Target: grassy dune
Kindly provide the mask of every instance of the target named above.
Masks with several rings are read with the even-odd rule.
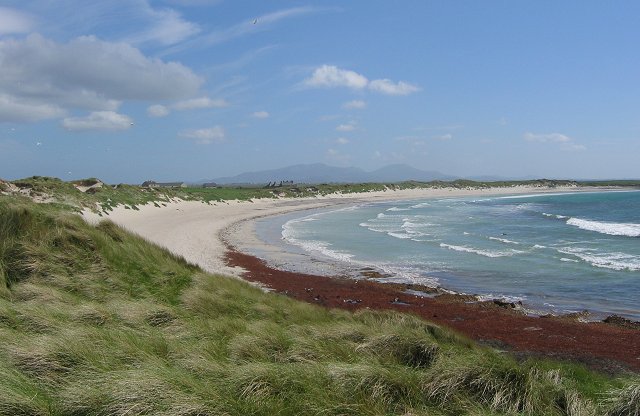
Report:
[[[353,314],[343,311],[327,310],[262,291],[238,280],[209,274],[105,221],[94,228],[58,205],[39,205],[14,197],[0,196],[0,414],[13,415],[300,415],[459,415],[537,414],[542,415],[640,415],[640,389],[637,379],[601,376],[574,365],[537,361],[519,362],[419,319],[398,313],[366,311]]]
[[[83,208],[89,208],[101,212],[108,212],[118,205],[122,205],[130,209],[136,209],[139,205],[153,203],[159,206],[175,198],[200,201],[209,203],[221,201],[284,197],[312,197],[337,193],[348,194],[352,193],[423,188],[469,188],[480,189],[494,187],[531,186],[542,187],[551,187],[577,185],[575,181],[545,180],[518,181],[512,182],[479,182],[467,180],[420,182],[411,181],[396,183],[364,183],[344,184],[290,185],[268,188],[260,185],[211,188],[194,187],[182,188],[144,188],[139,186],[123,184],[115,185],[104,184],[97,179],[92,178],[66,182],[57,178],[34,176],[10,182],[0,181],[0,194],[4,192],[55,203],[72,210],[79,211]],[[101,185],[88,192],[78,191],[78,186],[89,186],[97,184]],[[630,187],[637,186],[637,182],[623,181],[617,185]],[[589,186],[603,186],[611,183],[592,182]],[[15,187],[11,193],[10,185]]]

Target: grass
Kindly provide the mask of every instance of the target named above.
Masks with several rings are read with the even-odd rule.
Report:
[[[482,182],[467,180],[420,182],[412,181],[390,183],[317,184],[313,185],[300,184],[271,188],[258,185],[246,186],[229,186],[214,188],[191,187],[183,188],[144,188],[140,186],[123,184],[113,185],[103,184],[99,187],[94,188],[89,192],[81,192],[76,186],[90,186],[100,182],[97,178],[91,178],[67,182],[55,178],[34,176],[10,182],[31,198],[37,198],[54,203],[68,210],[78,212],[85,208],[101,213],[107,212],[120,205],[126,208],[137,210],[138,206],[150,203],[160,206],[174,199],[193,200],[211,203],[233,200],[248,200],[264,198],[295,197],[313,197],[338,193],[347,194],[351,193],[424,188],[437,188],[480,189],[494,187],[532,186],[541,187],[552,187],[577,185],[588,186],[620,186],[636,188],[640,186],[640,181],[601,181],[579,182],[563,180],[552,180],[542,179],[538,180],[518,181]],[[0,180],[0,194],[8,190],[8,184]]]
[[[336,310],[328,310],[262,291],[236,279],[212,275],[106,221],[93,228],[60,205],[38,204],[7,196],[0,197],[0,414],[13,415],[295,415],[302,414],[325,415],[512,415],[637,415],[640,408],[639,381],[628,377],[610,378],[571,364],[529,360],[522,363],[420,319],[393,312],[362,311],[354,314]]]

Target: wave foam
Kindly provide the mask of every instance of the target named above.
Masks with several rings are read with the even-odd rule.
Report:
[[[640,271],[640,256],[636,256],[625,253],[616,252],[610,253],[597,253],[596,250],[583,248],[566,247],[557,250],[559,253],[572,255],[590,264],[595,267],[604,268],[620,271]]]
[[[385,211],[390,211],[394,212],[401,211],[407,211],[411,209],[409,208],[403,208],[397,207],[393,207],[388,209]]]
[[[404,234],[392,232],[387,232],[388,235],[399,239],[410,239],[414,236],[408,234]]]
[[[510,240],[496,237],[489,237],[490,240],[498,241],[507,244],[511,244],[518,245],[521,243],[514,241]]]
[[[555,218],[560,219],[565,219],[569,218],[568,216],[553,214],[543,212],[542,214],[543,216]]]
[[[632,223],[626,223],[604,222],[580,219],[576,218],[569,218],[566,223],[584,230],[592,231],[609,235],[635,237],[640,237],[640,224]]]
[[[480,255],[491,258],[504,257],[511,256],[515,254],[522,253],[522,251],[515,250],[511,250],[507,252],[500,251],[496,251],[482,250],[464,246],[459,246],[442,243],[440,243],[440,247],[445,248],[456,251],[462,252],[466,252]]]

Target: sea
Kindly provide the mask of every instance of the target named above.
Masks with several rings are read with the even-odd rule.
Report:
[[[444,198],[360,204],[336,209],[302,212],[261,220],[256,226],[258,237],[268,243],[278,245],[281,255],[266,260],[277,267],[300,272],[359,277],[363,268],[373,268],[380,273],[379,281],[435,287],[458,293],[478,295],[480,299],[500,299],[513,302],[521,301],[531,314],[562,314],[588,311],[594,320],[613,314],[640,321],[640,191],[607,191],[599,192],[554,193],[487,197]]]

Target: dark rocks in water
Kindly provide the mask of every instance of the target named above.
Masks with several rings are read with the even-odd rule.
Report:
[[[365,268],[360,269],[360,275],[364,277],[373,279],[388,278],[393,276],[390,274],[382,273],[374,269],[369,267],[365,267]]]
[[[602,321],[605,323],[622,327],[636,329],[640,329],[640,322],[630,320],[614,314],[607,317]]]
[[[400,305],[407,306],[411,304],[409,303],[401,300],[397,297],[390,303],[396,305]]]
[[[518,307],[518,306],[522,306],[522,302],[518,301],[517,303],[513,302],[509,302],[498,299],[494,299],[493,302],[496,305],[503,308],[510,309],[514,309]]]

